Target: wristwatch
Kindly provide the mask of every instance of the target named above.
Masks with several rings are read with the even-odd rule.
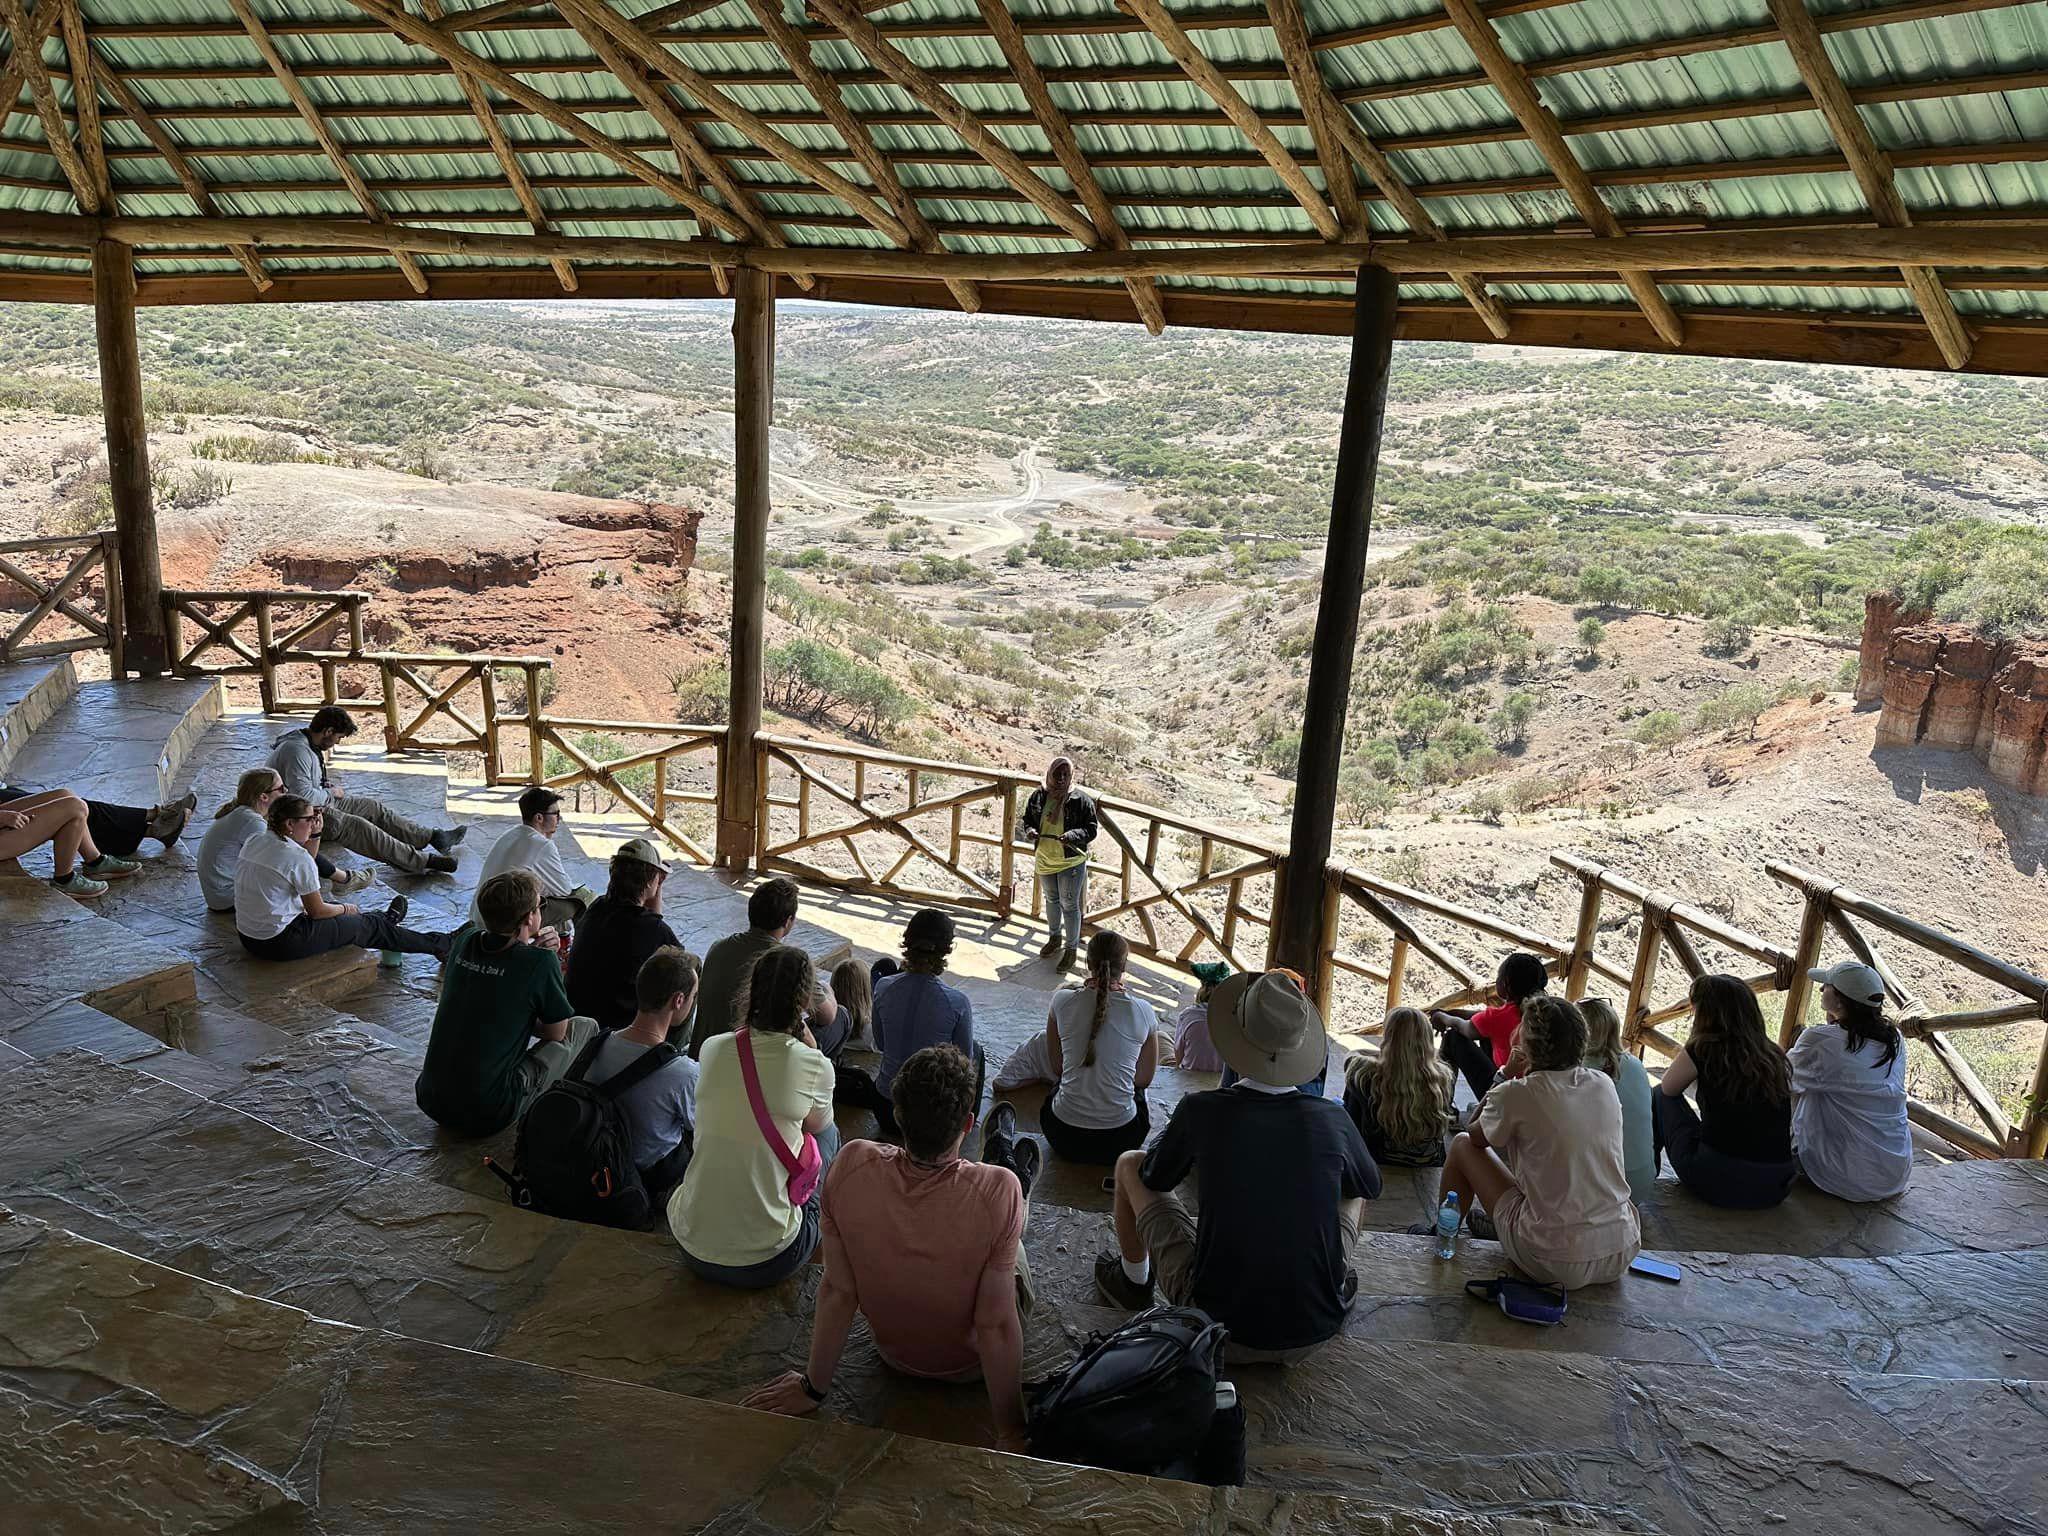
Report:
[[[821,1389],[814,1385],[806,1372],[800,1372],[800,1385],[808,1397],[815,1403],[822,1403],[828,1395],[826,1390]]]

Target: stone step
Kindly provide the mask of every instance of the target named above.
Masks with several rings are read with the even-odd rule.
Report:
[[[40,726],[75,693],[79,685],[73,657],[67,656],[14,662],[0,668],[0,782],[14,782],[14,764]]]
[[[84,682],[42,719],[13,758],[9,777],[24,783],[69,788],[88,798],[144,807],[169,798],[189,754],[220,717],[225,703],[217,680],[180,678]]]
[[[1099,1530],[1112,1509],[1119,1529],[1200,1529],[1214,1536],[1255,1536],[1284,1528],[1307,1536],[1549,1536],[1554,1527],[1490,1515],[1417,1514],[1346,1497],[1200,1488],[883,1434],[826,1419],[785,1419],[326,1322],[18,1216],[0,1215],[0,1385],[19,1420],[10,1455],[9,1501],[24,1529],[314,1529],[331,1536],[397,1530],[612,1529],[658,1509],[660,1526],[680,1530],[965,1530],[992,1535]]]
[[[168,1011],[196,999],[192,958],[181,950],[110,919],[92,905],[61,894],[36,875],[0,874],[0,930],[7,934],[7,963],[0,977],[0,1003],[6,1004],[0,1036],[33,1026],[53,1010],[79,1001],[147,1031],[161,1030]]]
[[[239,1064],[224,1060],[224,1053],[194,1049],[186,1039],[171,1045],[82,1002],[75,1001],[57,1006],[9,1035],[5,1043],[25,1060],[41,1059],[67,1051],[88,1051],[106,1061],[147,1073],[198,1093],[210,1095],[228,1091],[243,1080]],[[170,1015],[170,1028],[176,1031],[179,1014]]]

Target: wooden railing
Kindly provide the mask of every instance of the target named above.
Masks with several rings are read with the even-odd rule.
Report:
[[[0,663],[99,649],[109,651],[113,675],[123,674],[124,651],[117,535],[109,531],[73,537],[37,538],[0,542],[0,613],[23,613],[0,639]]]
[[[1705,973],[1736,974],[1757,994],[1783,994],[1786,1036],[1805,1020],[1811,990],[1806,975],[1831,941],[1881,973],[1907,1036],[1923,1044],[1983,1125],[1977,1128],[1916,1097],[1908,1105],[1915,1122],[1974,1155],[2048,1155],[2048,1040],[2017,1125],[1947,1035],[2048,1017],[2048,982],[1824,878],[1775,862],[1767,871],[1805,899],[1791,948],[1578,855],[1556,854],[1550,862],[1579,885],[1571,933],[1554,933],[1334,862],[1326,868],[1312,989],[1335,1030],[1368,1035],[1403,1001],[1453,1008],[1484,998],[1504,949],[1535,952],[1572,999],[1609,988],[1631,1048],[1669,1056],[1679,1049],[1691,982]],[[363,649],[361,593],[166,593],[166,612],[201,629],[192,647],[173,629],[179,671],[257,675],[268,707],[291,712],[329,704],[382,716],[387,748],[476,754],[486,780],[597,790],[694,862],[710,863],[709,833],[730,762],[724,727],[560,716],[547,712],[548,658],[379,652]],[[1042,914],[1029,845],[1013,835],[1036,777],[987,767],[905,756],[862,746],[763,733],[756,741],[755,865],[819,885],[1013,916]],[[1241,970],[1263,966],[1270,946],[1273,894],[1286,850],[1254,833],[1230,831],[1105,794],[1083,921],[1123,932],[1137,953],[1172,963],[1220,957]],[[1892,968],[1867,931],[1875,929],[2004,989],[2005,1001],[1931,1013]],[[319,668],[318,697],[287,697],[277,674],[290,665]],[[347,649],[315,649],[306,644],[324,629],[346,625]],[[508,672],[528,702],[515,712],[500,699],[500,678]],[[1603,950],[1603,934],[1633,932],[1626,953]]]

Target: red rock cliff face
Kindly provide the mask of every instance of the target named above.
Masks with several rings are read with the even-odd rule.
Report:
[[[1965,626],[1929,622],[1924,615],[1899,613],[1893,601],[1875,594],[1867,602],[1857,699],[1882,698],[1876,737],[1879,748],[1917,745],[1975,752],[2000,784],[2025,793],[2048,795],[2048,641],[2037,637],[1996,642]]]

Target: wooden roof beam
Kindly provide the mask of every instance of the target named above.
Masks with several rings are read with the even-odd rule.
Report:
[[[820,108],[827,123],[838,133],[908,232],[908,248],[930,252],[943,250],[942,242],[869,132],[845,102],[835,80],[813,59],[810,41],[784,17],[777,0],[747,0],[750,7],[774,47],[783,55]],[[948,288],[965,313],[976,313],[982,306],[977,285],[957,279],[948,281]]]
[[[612,9],[604,0],[556,0],[557,10],[571,11],[600,26],[657,77],[671,81],[744,137],[802,175],[806,175],[872,223],[894,243],[906,243],[908,234],[899,220],[864,189],[835,170],[821,157],[785,138],[756,113],[723,93],[704,73],[687,64]]]
[[[1767,0],[1771,13],[1807,87],[1839,145],[1878,224],[1890,229],[1911,226],[1911,215],[1898,192],[1892,163],[1873,139],[1830,56],[1804,0]],[[1902,267],[1902,276],[1950,369],[1960,369],[1969,364],[1974,342],[1934,269],[1924,266]]]
[[[485,135],[493,155],[505,174],[506,180],[537,235],[551,233],[552,228],[511,142],[491,106],[481,84],[469,73],[456,69],[455,74],[472,116]],[[575,292],[579,282],[572,263],[558,258],[549,264],[565,292]],[[421,11],[429,22],[442,23],[446,14],[440,0],[421,0]]]
[[[247,0],[226,0],[254,46],[365,213],[374,223],[387,220],[376,198],[325,121],[288,61],[284,57]],[[428,291],[427,277],[411,254],[401,250],[394,253],[394,260],[413,289],[423,294]]]
[[[1355,160],[1417,235],[1438,241],[1445,237],[1442,229],[1345,106],[1336,100],[1322,74],[1297,0],[1265,0],[1275,35],[1316,144],[1326,185],[1330,187],[1348,237],[1362,237],[1370,231],[1351,167]],[[1457,274],[1452,281],[1496,338],[1506,339],[1510,324],[1503,306],[1486,289],[1482,280],[1470,274]]]
[[[122,109],[170,168],[201,216],[219,216],[220,210],[210,190],[175,139],[135,95],[105,58],[96,58],[95,82],[108,99]],[[274,281],[252,247],[237,245],[227,249],[248,276],[258,292],[267,291]]]
[[[380,21],[397,35],[439,57],[447,67],[470,74],[568,134],[575,140],[691,210],[704,223],[736,238],[745,239],[751,234],[739,217],[703,196],[684,181],[657,166],[500,67],[443,34],[431,24],[381,0],[349,0],[359,10]]]
[[[1114,249],[1130,250],[1130,242],[1080,146],[1067,117],[1054,100],[1050,88],[1030,51],[1023,33],[1003,0],[978,0],[983,20],[1009,63],[1036,122],[1049,141],[1054,154],[1105,244]],[[1164,332],[1165,318],[1156,283],[1149,277],[1134,276],[1124,280],[1132,302],[1149,333],[1156,336]],[[773,0],[753,0],[756,5],[769,4]]]
[[[32,58],[39,60],[42,43],[57,29],[60,18],[58,0],[44,0],[25,30],[16,30],[10,23],[8,30],[13,45],[4,65],[0,65],[0,129],[19,109],[19,95],[26,81],[27,62]]]
[[[933,73],[908,58],[845,0],[809,0],[808,11],[832,26],[891,81],[934,114],[1007,183],[1034,204],[1071,237],[1092,249],[1102,238],[1101,232],[1062,194],[1036,174],[1025,161],[947,91]]]
[[[41,56],[41,40],[62,21],[62,0],[44,0],[34,24],[27,17],[19,0],[0,0],[0,21],[14,38],[31,40],[15,49],[44,131],[47,151],[56,159],[81,209],[88,214],[99,214],[103,205],[94,177],[73,142],[69,126],[58,104],[50,72]]]
[[[1583,218],[1600,237],[1620,237],[1620,226],[1571,152],[1556,119],[1540,99],[1526,71],[1505,52],[1489,18],[1481,12],[1475,0],[1442,0],[1443,6],[1490,81],[1522,125]],[[1683,344],[1683,322],[1646,272],[1624,272],[1627,287],[1658,335],[1673,347]]]
[[[1335,241],[1345,236],[1336,214],[1296,161],[1235,88],[1196,45],[1192,37],[1157,0],[1115,0],[1118,8],[1140,20],[1193,82],[1210,97],[1253,146],[1295,198],[1313,226],[1326,240]],[[1313,123],[1316,114],[1303,103]]]
[[[72,73],[73,104],[79,145],[102,208],[114,210],[114,193],[99,108],[96,60],[89,43],[78,0],[61,0],[60,26],[63,34],[66,58]]]

